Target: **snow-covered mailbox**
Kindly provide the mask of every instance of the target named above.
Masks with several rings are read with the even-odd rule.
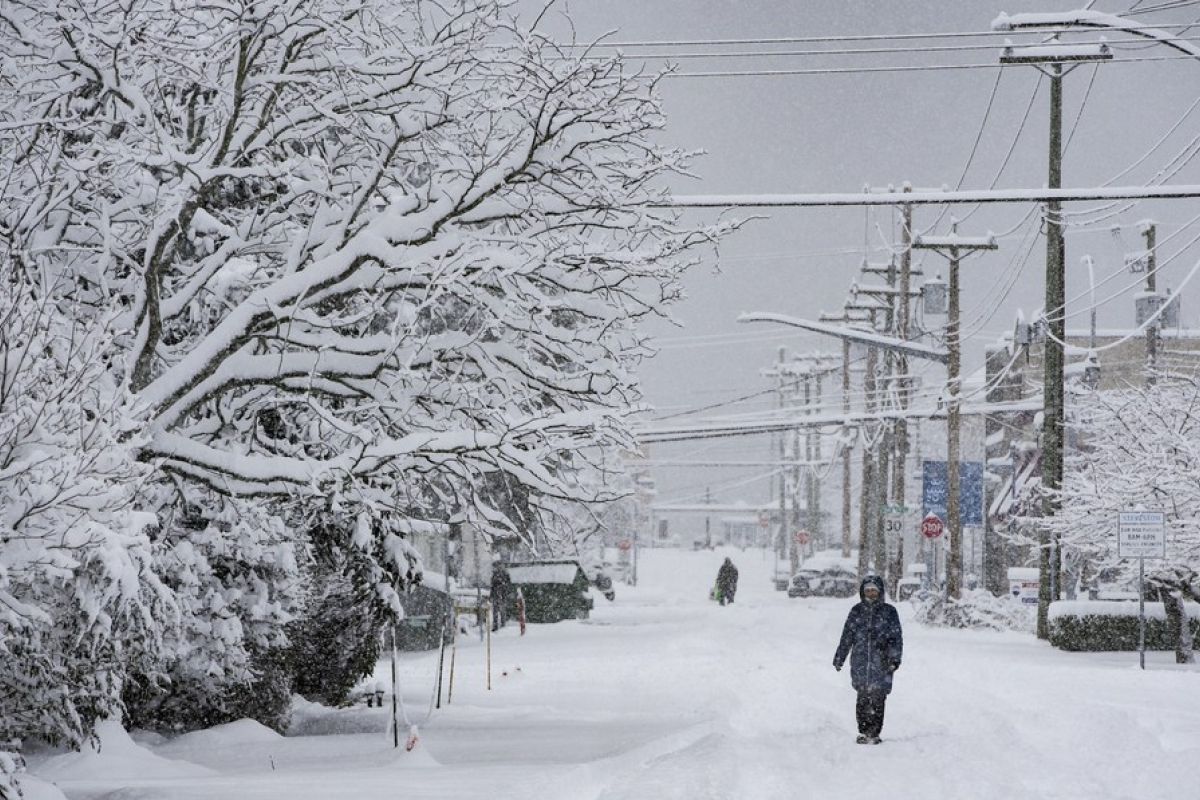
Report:
[[[526,618],[530,622],[556,622],[567,619],[584,619],[588,617],[593,604],[589,591],[588,578],[578,563],[570,560],[557,560],[507,564],[507,569],[515,589],[519,589],[524,597]],[[515,592],[509,612],[516,615]]]

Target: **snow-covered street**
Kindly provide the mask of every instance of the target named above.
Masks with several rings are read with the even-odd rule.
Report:
[[[420,743],[412,753],[390,751],[384,711],[361,708],[336,712],[301,707],[290,737],[282,738],[249,721],[151,746],[154,755],[204,766],[152,762],[150,753],[134,749],[34,763],[34,772],[57,783],[70,798],[391,798],[586,798],[598,800],[854,797],[883,792],[894,798],[1155,798],[1191,796],[1195,790],[1194,760],[1200,753],[1200,672],[1168,663],[1170,653],[1150,653],[1147,672],[1138,671],[1136,654],[1067,654],[1025,635],[932,630],[914,624],[904,604],[906,647],[879,748],[854,744],[853,695],[846,672],[835,673],[830,660],[850,600],[792,600],[771,588],[762,551],[693,552],[644,550],[639,588],[619,586],[615,604],[600,601],[590,621],[533,626],[523,639],[511,626],[494,639],[493,690],[485,691],[483,649],[471,644],[458,651],[453,702],[421,725]],[[436,668],[436,653],[404,656],[401,676],[410,718],[423,722]],[[742,570],[737,604],[723,608],[705,599],[711,578],[726,553]]]

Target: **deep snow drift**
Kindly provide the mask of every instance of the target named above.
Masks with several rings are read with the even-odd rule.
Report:
[[[846,671],[835,673],[830,662],[850,600],[790,600],[770,587],[771,562],[759,551],[687,552],[655,549],[642,552],[640,587],[618,586],[615,604],[599,599],[590,621],[531,626],[523,639],[510,627],[494,638],[493,689],[486,691],[483,653],[476,639],[459,643],[453,700],[426,720],[436,669],[436,653],[402,656],[401,677],[406,713],[421,731],[413,752],[391,750],[386,708],[334,710],[300,703],[291,736],[280,737],[247,721],[166,741],[107,733],[102,752],[34,760],[34,774],[56,783],[69,798],[255,798],[297,800],[339,798],[553,798],[599,800],[858,797],[919,798],[1153,798],[1194,796],[1200,743],[1200,671],[1174,666],[1168,653],[1149,653],[1147,672],[1138,671],[1136,654],[1067,654],[1023,634],[927,629],[911,621],[911,607],[900,604],[907,643],[879,748],[855,745],[854,698]],[[722,608],[706,599],[717,568],[727,554],[742,572],[736,604]],[[387,680],[386,663],[373,680]]]

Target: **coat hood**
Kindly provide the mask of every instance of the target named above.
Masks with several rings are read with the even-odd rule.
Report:
[[[862,581],[860,585],[859,595],[861,600],[865,601],[865,590],[868,585],[873,585],[878,589],[881,602],[885,596],[884,581],[879,575],[868,575]]]

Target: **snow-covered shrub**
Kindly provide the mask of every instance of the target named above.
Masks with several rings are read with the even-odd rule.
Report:
[[[21,796],[19,785],[19,774],[23,771],[24,765],[23,760],[18,752],[16,743],[0,742],[0,800],[18,800]]]
[[[1049,641],[1054,646],[1067,651],[1128,651],[1138,649],[1139,637],[1138,603],[1134,601],[1063,601],[1050,604],[1049,612]],[[1175,648],[1176,634],[1172,629],[1163,603],[1146,602],[1145,646],[1149,650],[1169,650]],[[1200,606],[1188,603],[1187,610],[1193,636],[1200,631]]]
[[[96,720],[120,710],[119,696],[127,671],[154,662],[173,629],[177,613],[169,593],[151,570],[151,546],[146,531],[154,516],[137,510],[137,494],[147,470],[136,461],[138,441],[122,429],[121,393],[107,372],[104,355],[111,341],[106,320],[98,313],[90,324],[62,319],[58,284],[27,282],[5,271],[5,289],[0,294],[0,741],[38,739],[76,747],[88,737]]]
[[[155,534],[153,566],[163,583],[173,590],[183,621],[177,635],[167,639],[162,668],[142,675],[128,687],[129,720],[137,727],[189,730],[249,717],[280,730],[285,725],[291,688],[282,662],[289,643],[284,629],[295,617],[303,594],[294,536],[268,504],[232,499],[184,485],[175,489],[159,487],[165,501],[158,513],[160,524]]]
[[[960,599],[946,598],[940,594],[927,596],[917,601],[914,618],[922,624],[939,627],[967,628],[1032,632],[1036,624],[1035,608],[1017,602],[1006,596],[997,597],[985,590],[965,590]]]
[[[354,685],[372,672],[379,655],[379,635],[387,618],[378,603],[372,603],[354,588],[350,580],[339,571],[323,567],[313,569],[309,582],[311,598],[302,616],[288,631],[291,639],[290,662],[294,678],[294,691],[308,700],[335,707],[345,704]]]

